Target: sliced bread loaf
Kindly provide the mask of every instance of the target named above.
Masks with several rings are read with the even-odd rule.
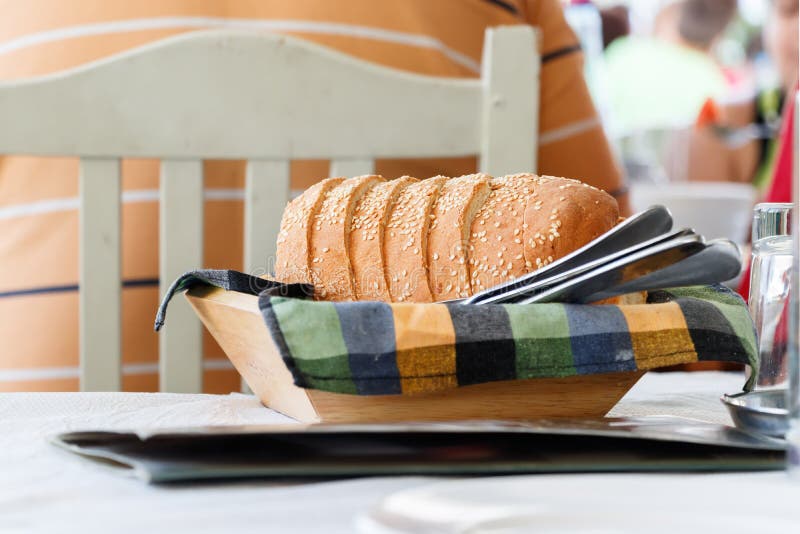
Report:
[[[353,211],[360,200],[372,187],[384,180],[380,176],[368,175],[345,180],[326,194],[318,213],[314,217],[310,246],[311,263],[310,268],[312,282],[315,286],[315,295],[318,299],[334,301],[356,300],[349,249],[350,241],[349,236]]]
[[[468,245],[473,219],[490,194],[490,176],[483,174],[475,174],[450,179],[445,182],[431,212],[431,221],[428,239],[428,271],[430,287],[435,302],[463,297],[471,295],[468,265]]]
[[[428,234],[432,207],[439,195],[440,190],[447,179],[443,177],[434,177],[411,184],[403,189],[392,206],[384,237],[384,255],[385,273],[392,302],[432,302],[433,298],[428,283]]]
[[[325,197],[329,191],[343,182],[345,178],[327,178],[315,184],[289,203],[284,211],[277,240],[275,273],[276,279],[286,283],[312,283],[310,265],[312,258],[310,253],[311,231],[315,217],[319,211]]]
[[[354,209],[350,231],[350,260],[352,267],[356,300],[370,300],[391,302],[388,283],[385,276],[385,266],[383,254],[385,238],[385,231],[393,205],[403,189],[419,180],[411,177],[404,177],[377,184],[364,195]]]

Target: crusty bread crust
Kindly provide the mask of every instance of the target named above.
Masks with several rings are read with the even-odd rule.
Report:
[[[355,300],[355,292],[349,247],[350,242],[349,237],[353,210],[364,194],[383,179],[378,176],[368,175],[348,179],[329,191],[326,195],[319,211],[315,216],[311,236],[310,253],[312,257],[310,267],[312,281],[315,286],[315,298],[333,301]]]
[[[616,225],[619,217],[619,209],[615,199],[603,191],[571,179],[543,176],[535,180],[534,193],[528,198],[524,218],[524,258],[531,271],[545,266],[579,248],[606,232]]]
[[[432,302],[433,298],[429,287],[427,258],[428,238],[431,210],[446,179],[442,177],[434,177],[414,183],[403,189],[392,207],[385,233],[384,250],[385,273],[392,302]]]
[[[287,283],[311,283],[310,263],[312,259],[310,252],[311,234],[314,219],[318,212],[327,193],[345,179],[336,177],[323,180],[314,185],[289,203],[284,211],[277,240],[275,274],[277,280]]]
[[[377,184],[364,195],[354,209],[350,231],[350,255],[356,299],[390,302],[391,298],[385,274],[385,267],[383,255],[386,226],[393,206],[397,198],[405,187],[419,180],[408,176]]]
[[[533,193],[536,176],[531,174],[520,174],[494,178],[490,181],[491,193],[477,214],[472,224],[470,239],[469,262],[472,294],[506,281],[511,280],[531,271],[532,267],[525,264],[523,238],[524,234],[523,219],[528,197]]]
[[[434,302],[470,296],[472,294],[468,267],[469,255],[469,237],[474,217],[490,194],[490,176],[483,174],[474,174],[450,179],[444,184],[431,212],[431,221],[428,238],[428,273],[430,286]]]

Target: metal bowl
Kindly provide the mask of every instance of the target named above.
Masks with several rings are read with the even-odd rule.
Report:
[[[736,426],[743,430],[775,437],[784,437],[789,428],[789,419],[787,405],[787,391],[783,389],[766,390],[740,393],[732,395],[723,395],[721,400],[726,406]]]

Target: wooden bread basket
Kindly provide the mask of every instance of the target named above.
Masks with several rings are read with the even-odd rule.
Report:
[[[639,379],[644,371],[495,382],[468,386],[442,392],[414,395],[363,396],[332,393],[296,387],[265,325],[258,307],[258,297],[207,286],[197,286],[186,293],[187,298],[202,321],[263,404],[300,422],[354,423],[404,421],[433,421],[491,419],[514,420],[561,417],[600,417],[606,414]]]

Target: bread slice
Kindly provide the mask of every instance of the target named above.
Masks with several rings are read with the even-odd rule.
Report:
[[[414,183],[403,189],[391,209],[384,237],[384,255],[385,273],[392,302],[432,302],[433,298],[428,283],[428,234],[432,207],[439,195],[440,190],[446,181],[446,177],[434,177]]]
[[[578,181],[569,179],[544,176],[535,179],[534,192],[528,198],[524,218],[524,257],[529,271],[543,267],[581,247],[615,226],[619,218],[619,210],[616,200],[605,192]]]
[[[347,179],[327,193],[318,212],[315,216],[311,234],[310,253],[312,258],[310,264],[311,278],[315,288],[315,297],[322,300],[339,301],[352,300],[356,298],[349,252],[350,241],[349,236],[353,211],[360,200],[372,187],[384,180],[380,176],[367,175]]]
[[[524,215],[528,197],[533,194],[536,176],[531,174],[516,174],[492,179],[489,184],[492,191],[473,221],[470,235],[469,260],[470,279],[472,294],[528,273],[531,269],[526,267],[524,256]]]
[[[418,181],[415,177],[402,177],[397,179],[377,184],[364,195],[354,209],[350,230],[350,260],[353,271],[353,279],[356,299],[392,302],[385,274],[385,265],[383,256],[385,232],[393,204],[404,188]]]
[[[324,199],[329,191],[343,182],[345,178],[329,178],[321,181],[312,186],[288,204],[284,210],[277,240],[275,275],[276,279],[285,283],[312,283],[310,268],[312,257],[310,253],[311,231],[314,219],[321,207]]]
[[[491,193],[490,176],[483,174],[473,174],[450,179],[444,185],[431,213],[431,223],[428,238],[428,272],[431,291],[434,301],[440,301],[470,296],[470,274],[468,268],[469,252],[468,248],[473,219]]]

